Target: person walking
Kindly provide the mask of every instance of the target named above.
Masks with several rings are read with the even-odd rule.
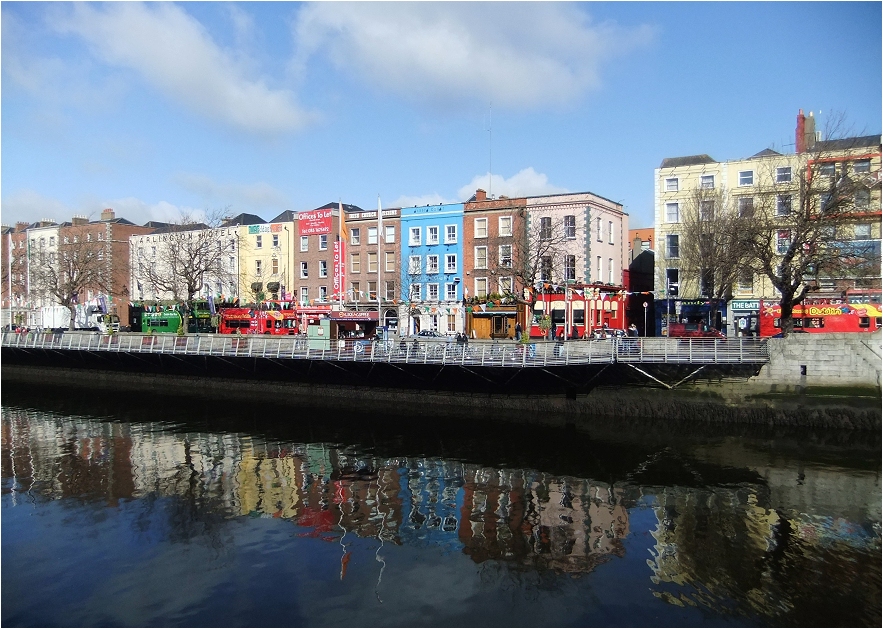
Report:
[[[523,333],[523,330],[520,322],[517,322],[515,328],[515,339],[516,341],[520,341]]]

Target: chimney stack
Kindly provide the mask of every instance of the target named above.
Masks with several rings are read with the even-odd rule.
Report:
[[[20,221],[16,223],[15,228],[15,232],[22,232],[26,230],[28,228],[29,224],[28,222],[24,222]]]
[[[475,201],[486,201],[487,199],[486,191],[482,189],[478,189],[477,188],[475,197],[476,197]]]
[[[115,219],[115,213],[113,209],[107,208],[102,211],[101,216],[101,221],[109,221]]]
[[[805,140],[805,117],[802,109],[800,109],[797,118],[797,124],[795,132],[795,149],[797,153],[802,153],[806,151]]]
[[[84,216],[78,215],[74,215],[71,222],[73,226],[82,226],[88,224],[88,218]]]

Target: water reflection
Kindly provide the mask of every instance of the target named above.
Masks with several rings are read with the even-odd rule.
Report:
[[[692,608],[753,624],[797,624],[834,615],[846,624],[880,624],[880,472],[841,472],[838,489],[866,502],[848,509],[833,508],[822,484],[814,488],[825,510],[814,512],[804,503],[782,501],[782,489],[755,471],[709,463],[708,453],[691,457],[671,449],[638,450],[640,463],[605,480],[526,467],[492,466],[462,456],[379,456],[377,448],[351,443],[283,441],[255,433],[194,430],[192,426],[143,421],[134,423],[4,406],[2,429],[2,477],[5,508],[42,501],[79,501],[114,509],[131,500],[147,505],[133,525],[142,536],[165,535],[170,543],[195,539],[222,554],[231,539],[224,528],[244,518],[266,518],[290,522],[293,536],[339,546],[339,553],[327,556],[343,581],[355,553],[370,554],[377,567],[376,600],[380,601],[386,545],[461,554],[477,564],[505,565],[511,573],[586,576],[605,564],[628,557],[628,541],[649,533],[649,553],[636,558],[647,565],[639,579],[658,601],[675,608]],[[587,465],[586,470],[609,470],[610,465]],[[357,540],[374,540],[378,544],[369,550]]]

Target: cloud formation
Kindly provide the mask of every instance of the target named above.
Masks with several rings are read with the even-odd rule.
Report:
[[[492,175],[490,179],[487,174],[474,176],[472,182],[458,189],[458,196],[463,202],[474,196],[476,190],[480,188],[495,196],[505,195],[511,197],[536,196],[567,193],[568,189],[550,184],[547,175],[536,172],[532,166],[520,171],[506,180],[502,175]]]
[[[347,71],[379,89],[391,91],[410,100],[425,103],[487,102],[515,108],[532,108],[570,104],[600,84],[600,68],[606,60],[649,42],[655,33],[647,25],[628,30],[609,23],[593,24],[582,6],[569,3],[373,3],[318,2],[305,5],[298,15],[294,28],[297,50],[294,66],[303,72],[311,55],[324,54],[341,70]]]
[[[77,3],[55,16],[52,23],[58,32],[75,34],[83,39],[97,58],[106,63],[135,71],[149,84],[171,99],[183,104],[198,114],[226,123],[246,132],[265,134],[296,131],[313,122],[317,115],[300,108],[291,90],[270,88],[262,79],[252,78],[234,56],[216,45],[204,27],[179,7],[170,3],[142,4],[124,2],[93,5]]]
[[[234,214],[243,211],[260,211],[267,208],[276,209],[285,209],[290,205],[289,201],[283,193],[264,181],[250,184],[222,183],[217,182],[205,175],[190,173],[178,173],[172,178],[175,183],[187,191],[199,195],[209,203],[218,203],[225,207],[230,206]]]

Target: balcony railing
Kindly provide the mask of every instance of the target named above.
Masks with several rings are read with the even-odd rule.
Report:
[[[237,336],[210,334],[185,336],[126,334],[105,335],[79,332],[56,333],[32,332],[27,333],[3,332],[2,347],[99,352],[117,352],[335,361],[478,366],[487,367],[540,367],[560,365],[584,365],[613,363],[762,364],[769,361],[766,339],[644,338],[625,338],[601,340],[541,341],[529,343],[474,341],[465,344],[455,343],[453,339],[384,341],[375,342],[360,340],[330,341],[330,349],[322,348],[322,342],[301,336],[278,337],[254,335]]]

